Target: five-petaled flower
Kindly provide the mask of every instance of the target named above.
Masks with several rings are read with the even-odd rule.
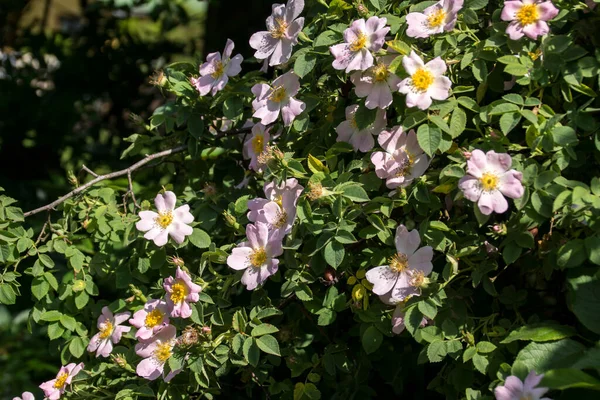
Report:
[[[397,253],[389,259],[389,264],[387,265],[376,267],[368,271],[366,275],[367,280],[373,284],[373,292],[380,296],[388,296],[390,302],[404,301],[408,296],[420,295],[420,289],[426,282],[426,276],[430,274],[433,268],[432,262],[433,254],[433,249],[429,246],[419,248],[420,240],[419,232],[416,230],[408,231],[404,225],[399,225],[396,231],[395,242]]]
[[[259,157],[267,148],[270,138],[270,128],[266,128],[263,124],[257,123],[252,128],[251,133],[243,144],[243,157],[246,159],[250,159],[249,168],[257,172],[262,172],[265,166],[259,162]]]
[[[132,327],[120,325],[128,320],[131,315],[130,312],[119,313],[115,315],[106,306],[102,308],[102,312],[97,321],[97,326],[99,330],[91,339],[88,345],[87,350],[90,352],[96,352],[96,357],[108,357],[112,351],[113,347],[113,344],[117,344],[120,341],[122,334],[130,331]]]
[[[237,247],[232,250],[232,254],[227,259],[227,263],[230,268],[237,270],[245,270],[241,280],[248,290],[253,290],[265,281],[270,276],[276,273],[278,269],[279,260],[276,258],[283,253],[282,244],[282,230],[270,231],[267,224],[260,222],[246,225],[246,234],[248,241],[240,243]]]
[[[444,61],[439,57],[437,57],[425,64],[421,58],[412,50],[410,55],[403,58],[402,62],[405,70],[410,76],[401,81],[399,87],[399,91],[406,95],[406,105],[409,107],[417,107],[422,110],[428,109],[432,103],[432,99],[439,100],[444,100],[448,98],[450,89],[452,85],[450,79],[443,75],[446,71],[447,67]]]
[[[252,87],[252,92],[256,97],[252,104],[254,112],[253,117],[260,119],[263,125],[267,125],[275,122],[281,112],[285,127],[289,126],[297,116],[303,112],[306,106],[304,102],[298,100],[293,97],[299,92],[300,86],[299,78],[292,70],[275,79],[270,85],[266,84],[257,84]]]
[[[383,57],[379,59],[377,64],[363,72],[357,71],[351,75],[351,80],[355,86],[355,92],[357,96],[361,98],[366,97],[365,106],[370,109],[379,108],[384,109],[390,106],[393,100],[392,92],[397,92],[401,81],[396,75],[389,70],[389,65]]]
[[[385,41],[386,34],[390,31],[390,27],[386,27],[387,19],[373,16],[366,21],[363,19],[355,20],[343,33],[345,43],[338,44],[330,47],[330,51],[335,58],[332,64],[335,69],[340,70],[344,70],[348,73],[354,70],[359,70],[363,71],[373,66],[374,60],[372,52],[380,51]]]
[[[190,275],[179,267],[177,268],[175,277],[169,277],[164,280],[163,286],[166,292],[166,301],[171,311],[171,316],[174,317],[189,318],[192,314],[192,310],[190,303],[198,302],[199,298],[198,292],[199,294],[202,289],[202,287],[192,282]]]
[[[509,154],[503,153],[498,154],[494,151],[489,151],[486,153],[478,149],[473,151],[471,157],[467,162],[467,174],[459,180],[459,187],[467,199],[477,203],[482,214],[489,215],[493,212],[500,213],[504,213],[508,208],[508,203],[504,196],[515,199],[522,197],[524,193],[524,189],[522,183],[522,173],[510,168],[512,163],[512,160]]]
[[[298,43],[298,37],[304,25],[304,17],[298,18],[304,7],[304,0],[289,0],[287,5],[279,4],[273,4],[272,9],[272,14],[267,18],[266,23],[268,31],[263,31],[253,34],[250,39],[250,46],[256,50],[254,56],[258,59],[269,59],[269,65],[274,66],[286,63],[291,57],[293,46]]]
[[[386,186],[390,189],[394,189],[398,187],[406,187],[415,179],[423,175],[428,166],[430,161],[419,145],[414,130],[410,130],[408,134],[404,132],[402,126],[397,126],[388,131],[384,131],[378,135],[378,141],[384,152],[379,151],[371,154],[371,161],[374,165],[377,176],[382,179],[386,179]]]
[[[187,224],[193,223],[194,218],[189,209],[189,205],[185,204],[175,209],[176,197],[174,193],[170,191],[166,191],[164,195],[158,194],[155,199],[155,205],[158,212],[150,211],[139,211],[140,220],[136,224],[137,229],[145,233],[144,238],[154,241],[155,245],[160,246],[164,246],[167,242],[170,235],[179,245],[184,241],[185,237],[192,234],[193,228]]]
[[[22,393],[21,397],[14,397],[13,400],[35,400],[34,395],[30,392],[27,391]]]
[[[282,230],[284,234],[290,233],[296,216],[296,207],[298,199],[304,189],[295,178],[290,178],[278,185],[274,182],[269,182],[264,185],[264,191],[266,198],[259,198],[248,201],[248,207],[249,211],[247,215],[248,219],[252,222],[261,222],[266,223],[274,230]]]
[[[510,39],[517,40],[521,38],[525,35],[531,39],[535,39],[539,36],[549,33],[550,29],[547,22],[557,16],[559,11],[551,1],[535,0],[515,0],[511,1],[505,1],[501,14],[502,21],[510,21],[508,26],[506,32]]]
[[[173,350],[176,344],[176,327],[169,325],[154,336],[150,340],[138,343],[135,347],[136,354],[144,359],[137,365],[136,370],[137,375],[149,380],[154,380],[163,375],[164,382],[169,382],[177,373],[181,372],[181,369],[176,370],[172,370],[164,377],[164,364],[174,355]]]
[[[503,386],[496,387],[494,393],[497,400],[521,400],[525,399],[530,400],[552,400],[549,398],[543,397],[548,390],[548,388],[538,386],[544,376],[543,374],[537,375],[533,369],[523,382],[517,376],[511,376],[507,377]]]
[[[457,15],[463,6],[463,0],[442,0],[437,3],[424,9],[423,12],[411,12],[406,17],[408,28],[406,32],[407,36],[415,38],[426,38],[432,35],[453,30],[457,20]]]
[[[45,397],[49,400],[58,400],[66,390],[67,385],[71,384],[72,379],[83,369],[84,365],[83,363],[76,364],[72,363],[68,364],[68,365],[61,367],[55,379],[43,383],[39,386],[44,392]]]
[[[239,54],[231,58],[231,55],[234,48],[234,42],[228,38],[222,57],[219,52],[209,53],[206,62],[199,67],[200,78],[191,78],[191,82],[202,96],[207,95],[210,91],[213,96],[218,92],[224,89],[230,77],[238,75],[241,71],[241,64],[244,58]]]
[[[358,109],[358,105],[347,106],[345,111],[346,117],[346,121],[341,122],[336,128],[337,138],[337,142],[346,142],[352,144],[355,151],[367,152],[374,147],[374,140],[373,135],[379,135],[386,126],[386,115],[384,110],[380,109],[377,110],[374,122],[365,128],[361,129],[358,126],[356,119],[356,113]]]
[[[134,313],[133,318],[129,320],[130,324],[138,329],[136,333],[136,338],[143,340],[147,340],[169,324],[169,319],[170,309],[168,305],[165,301],[158,299],[148,299],[143,308]]]

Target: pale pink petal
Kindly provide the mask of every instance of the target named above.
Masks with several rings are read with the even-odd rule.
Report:
[[[171,211],[175,208],[176,202],[176,198],[175,194],[171,191],[166,191],[163,196],[165,205],[166,211]]]
[[[253,249],[249,247],[237,247],[232,249],[232,253],[227,259],[227,265],[232,268],[236,270],[242,270],[248,268],[249,264],[248,259],[253,252]]]
[[[419,69],[424,67],[424,64],[421,58],[413,51],[411,51],[410,55],[403,57],[402,62],[404,68],[408,75],[412,75]]]
[[[499,188],[503,195],[513,199],[517,199],[522,197],[524,193],[524,189],[522,183],[522,173],[515,170],[510,170],[500,177]]]
[[[506,30],[506,34],[508,35],[511,40],[517,40],[523,37],[524,36],[523,27],[517,22],[515,21],[511,21],[513,22],[510,22]]]
[[[406,23],[408,24],[408,28],[406,31],[407,36],[415,38],[426,38],[430,36],[429,30],[427,28],[427,16],[423,13],[412,12],[414,13],[409,13],[406,17]]]
[[[223,59],[230,59],[231,57],[231,55],[235,46],[234,42],[230,39],[227,39],[225,47],[223,53]]]
[[[167,243],[168,239],[168,232],[166,229],[160,231],[157,236],[152,239],[154,241],[155,245],[160,247],[165,245]]]
[[[369,282],[373,284],[372,292],[379,295],[383,295],[391,291],[398,279],[399,274],[395,272],[388,266],[380,266],[370,269],[366,274],[366,278]]]
[[[145,358],[137,365],[136,370],[137,375],[142,377],[151,381],[156,379],[163,374],[164,366],[165,365],[156,363],[152,358]]]
[[[285,21],[290,22],[297,18],[300,15],[304,8],[304,0],[288,0],[287,4],[285,8]]]
[[[521,1],[505,1],[504,6],[501,13],[501,19],[504,21],[512,21],[516,18],[516,13],[522,8],[523,4]]]
[[[540,3],[537,5],[537,9],[539,14],[539,18],[543,21],[547,21],[552,19],[558,15],[559,11],[553,4],[551,1],[547,1]]]
[[[410,256],[408,262],[410,269],[417,270],[422,272],[426,275],[430,274],[433,268],[432,262],[433,254],[433,248],[429,246],[426,246],[419,249]]]
[[[187,224],[191,224],[194,220],[193,215],[189,212],[190,208],[188,204],[185,204],[181,206],[174,210],[174,215],[176,219],[180,222]]]
[[[415,229],[410,231],[402,224],[397,227],[396,231],[395,240],[395,245],[398,252],[405,254],[409,259],[411,255],[413,255],[419,246],[421,240],[419,234],[419,232]]]
[[[292,97],[289,100],[288,105],[282,107],[281,111],[282,113],[282,117],[284,122],[284,126],[288,126],[291,125],[295,118],[303,112],[306,107],[305,103],[296,99]]]
[[[243,56],[239,54],[237,55],[231,59],[227,67],[226,74],[230,77],[236,76],[240,73],[242,69],[241,64],[243,61]]]
[[[446,100],[449,96],[449,91],[451,87],[451,83],[450,79],[445,76],[439,76],[434,79],[433,84],[428,88],[427,93],[430,97],[436,100]]]
[[[254,56],[258,59],[265,59],[269,57],[274,51],[276,46],[280,41],[276,39],[267,31],[262,31],[256,33],[251,36],[250,41],[250,46],[256,50]]]
[[[474,176],[474,177],[481,178],[483,174],[487,169],[487,164],[488,160],[485,153],[478,149],[476,149],[471,152],[471,156],[467,163],[467,173]]]
[[[528,37],[532,39],[536,39],[537,37],[545,35],[549,33],[550,31],[548,24],[544,21],[539,20],[534,23],[527,25],[522,28],[523,33]]]
[[[374,146],[374,139],[372,134],[368,131],[362,131],[355,134],[350,140],[350,142],[353,146],[355,150],[363,152],[367,152],[371,150]]]
[[[493,212],[500,213],[504,213],[508,209],[508,205],[507,201],[500,191],[494,190],[489,192],[483,191],[478,201],[478,206],[482,214],[489,215]]]

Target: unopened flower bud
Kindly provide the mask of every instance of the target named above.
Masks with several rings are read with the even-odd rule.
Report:
[[[177,256],[169,256],[167,259],[167,261],[171,264],[179,267],[183,267],[184,265],[184,260],[181,258]]]
[[[127,361],[124,355],[122,354],[114,354],[116,355],[111,355],[112,360],[119,366],[122,368],[126,368],[128,365]]]
[[[211,328],[207,326],[203,326],[201,330],[203,334],[207,335],[211,333]]]
[[[475,340],[473,335],[469,332],[464,332],[463,334],[463,338],[470,346],[474,346],[475,344]]]
[[[159,87],[163,87],[165,86],[167,82],[167,78],[163,70],[157,70],[151,75],[149,79],[149,83],[155,86]]]
[[[354,5],[358,13],[361,17],[365,17],[368,15],[369,11],[367,7],[359,0],[354,2]]]
[[[238,228],[240,224],[237,221],[236,217],[232,215],[229,211],[225,210],[222,214],[228,226],[229,226],[233,227],[237,229]]]
[[[87,229],[90,223],[90,220],[86,218],[82,223],[82,227],[85,229]]]
[[[504,235],[507,233],[507,229],[505,224],[501,223],[502,224],[496,224],[492,226],[492,230],[496,233],[500,235]]]
[[[130,283],[129,287],[134,297],[145,303],[147,301],[146,297],[141,290],[134,285]]]
[[[466,150],[462,152],[463,157],[465,157],[465,159],[469,160],[471,158],[472,154],[470,151],[466,151]]]
[[[77,178],[74,174],[72,170],[69,170],[67,173],[68,182],[75,186],[79,186],[79,183]]]

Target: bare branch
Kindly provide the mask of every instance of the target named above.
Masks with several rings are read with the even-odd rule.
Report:
[[[184,145],[160,152],[148,155],[143,159],[125,169],[102,175],[97,175],[94,179],[70,192],[51,203],[42,207],[24,213],[24,217],[27,217],[43,211],[50,211],[68,199],[84,191],[99,182],[107,179],[111,179],[125,175],[129,176],[130,188],[133,197],[132,185],[130,177],[132,172],[138,169],[153,160],[175,154],[186,150],[187,146]]]
[[[82,170],[85,171],[91,175],[95,177],[96,177],[100,176],[94,172],[86,166],[84,165],[82,165]]]
[[[129,192],[131,195],[135,207],[140,208],[136,200],[133,189],[133,184],[131,175],[131,171],[128,171],[127,177],[128,175]]]

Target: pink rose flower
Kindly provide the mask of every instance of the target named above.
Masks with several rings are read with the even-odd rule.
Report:
[[[253,224],[248,224],[246,228],[246,233],[248,241],[240,243],[237,247],[232,250],[232,254],[228,257],[227,262],[228,266],[236,270],[245,270],[240,282],[245,285],[248,290],[253,290],[268,279],[267,278],[277,272],[279,261],[276,257],[280,256],[283,252],[281,231],[270,232],[267,224],[260,222]]]
[[[386,186],[390,189],[394,189],[398,187],[406,187],[416,179],[424,174],[429,165],[430,161],[419,145],[414,130],[410,130],[407,135],[403,130],[402,126],[397,126],[388,131],[383,131],[378,137],[378,141],[380,145],[385,151],[380,151],[372,153],[371,160],[375,167],[375,171],[378,177],[382,179],[386,179]]]
[[[550,29],[546,21],[552,20],[560,11],[555,7],[551,1],[531,0],[517,0],[515,1],[505,1],[501,14],[502,21],[510,21],[508,26],[506,32],[510,39],[517,40],[521,38],[525,35],[533,40],[538,37],[549,33]]]
[[[258,159],[261,153],[265,151],[270,140],[270,128],[267,129],[263,124],[257,122],[253,127],[249,136],[244,143],[243,148],[243,155],[244,159],[250,159],[249,168],[257,172],[262,172],[264,169],[264,165],[260,163]]]
[[[379,108],[384,109],[390,106],[393,100],[392,93],[398,91],[399,85],[401,81],[397,76],[389,71],[389,64],[382,58],[378,64],[368,69],[364,72],[356,72],[351,75],[351,80],[355,86],[355,92],[358,97],[362,98],[366,97],[365,106],[370,109]]]
[[[265,59],[265,65],[268,58],[269,60],[269,65],[274,66],[286,63],[291,57],[293,46],[298,43],[298,36],[302,30],[304,25],[304,17],[298,18],[304,7],[304,0],[289,0],[287,5],[279,4],[273,4],[272,9],[272,14],[267,18],[266,23],[268,31],[263,31],[253,34],[250,39],[250,46],[257,51],[253,54],[257,59],[261,60]]]
[[[223,56],[218,52],[208,54],[207,61],[200,66],[199,70],[200,74],[200,78],[191,78],[191,81],[202,97],[211,92],[213,96],[218,92],[224,89],[230,77],[238,75],[241,71],[241,64],[244,58],[239,54],[231,58],[231,55],[234,48],[234,42],[228,38],[223,52]]]
[[[293,97],[299,92],[300,84],[298,76],[293,73],[293,71],[289,71],[274,80],[271,86],[267,84],[257,84],[252,87],[252,93],[257,97],[252,103],[254,112],[253,117],[260,119],[262,124],[266,126],[277,120],[281,111],[285,127],[289,126],[297,116],[303,112],[306,106],[304,102],[298,100]]]
[[[252,222],[260,222],[268,224],[272,230],[282,230],[284,234],[290,233],[296,216],[296,209],[298,198],[304,189],[295,178],[290,178],[278,185],[274,181],[264,184],[264,191],[266,199],[260,198],[249,200],[248,205],[249,211],[247,215],[248,219]]]
[[[467,199],[477,203],[482,214],[489,215],[493,212],[500,213],[504,213],[508,208],[508,203],[504,196],[516,199],[522,197],[524,193],[524,189],[522,183],[522,173],[510,168],[512,163],[510,155],[503,153],[499,154],[493,151],[485,153],[478,149],[473,151],[471,157],[467,162],[467,175],[461,178],[458,185]]]
[[[420,295],[420,286],[425,282],[425,277],[431,273],[433,266],[431,261],[433,257],[433,249],[429,246],[419,248],[420,240],[419,234],[417,230],[408,231],[404,225],[399,225],[396,231],[395,242],[397,254],[389,259],[389,265],[376,267],[370,270],[366,274],[366,279],[373,284],[373,293],[382,296],[389,296],[390,302],[403,301],[410,296]]]
[[[335,45],[330,47],[330,51],[335,58],[331,66],[338,70],[344,70],[348,73],[354,70],[359,70],[363,71],[372,66],[374,61],[372,53],[381,49],[385,41],[386,34],[390,31],[390,27],[386,27],[387,19],[374,16],[365,21],[364,19],[354,20],[349,27],[343,33],[345,43]]]
[[[138,215],[142,218],[136,224],[137,229],[145,233],[144,238],[149,240],[153,240],[156,246],[164,246],[167,242],[169,236],[179,244],[183,243],[185,236],[192,235],[193,229],[189,224],[195,219],[189,211],[189,205],[185,204],[175,209],[176,201],[176,197],[174,193],[170,191],[166,191],[164,195],[158,194],[155,199],[155,203],[158,213],[153,211],[140,211]]]
[[[135,348],[136,354],[144,359],[137,365],[136,370],[137,375],[149,380],[154,380],[163,375],[164,382],[169,382],[177,373],[181,372],[181,369],[171,371],[164,377],[164,365],[173,354],[173,349],[176,344],[176,329],[173,325],[168,325],[148,341],[136,344]]]
[[[97,321],[97,326],[99,330],[91,339],[87,348],[90,353],[96,351],[96,357],[108,357],[112,351],[113,347],[113,344],[117,344],[120,341],[122,334],[130,331],[132,327],[126,326],[121,326],[121,324],[127,321],[132,313],[128,312],[119,313],[115,315],[106,306],[102,308],[102,312]]]
[[[136,338],[140,340],[146,340],[156,334],[169,324],[169,319],[170,309],[168,305],[165,301],[157,299],[148,299],[143,309],[139,310],[133,314],[133,318],[129,320],[130,324],[138,329],[136,333]]]
[[[542,397],[548,390],[548,388],[541,387],[537,387],[541,381],[544,375],[543,374],[537,375],[535,371],[531,370],[523,383],[517,376],[510,376],[506,378],[504,385],[496,387],[494,392],[495,394],[496,400],[518,400],[522,399],[535,400],[552,400],[546,397]]]
[[[35,400],[34,395],[30,392],[23,392],[21,396],[23,397],[14,397],[13,400]]]
[[[439,100],[444,100],[448,98],[451,86],[451,82],[447,77],[442,75],[446,72],[447,67],[444,61],[439,57],[437,57],[426,64],[424,64],[422,59],[412,50],[410,55],[404,57],[402,61],[404,68],[410,77],[403,79],[399,86],[399,91],[406,95],[406,105],[409,107],[417,107],[422,110],[428,109],[432,103],[432,99]]]
[[[405,320],[404,303],[400,301],[397,305],[392,316],[392,332],[397,335],[402,333],[406,329]],[[427,318],[423,317],[423,318],[420,324],[420,328],[426,326],[428,322]]]
[[[49,400],[58,400],[65,391],[67,385],[71,384],[72,379],[83,369],[84,365],[83,363],[77,364],[73,363],[68,364],[68,365],[61,367],[55,379],[43,383],[39,386],[44,392],[45,397]]]
[[[192,314],[190,303],[195,303],[199,301],[199,294],[203,288],[202,287],[192,282],[190,275],[179,267],[177,267],[175,278],[169,277],[164,280],[163,287],[167,293],[166,294],[166,301],[171,311],[170,315],[173,317],[189,318]]]
[[[385,111],[380,109],[376,111],[376,117],[374,122],[366,128],[361,130],[358,128],[355,117],[355,114],[358,109],[358,105],[347,106],[345,111],[346,117],[346,121],[341,122],[336,128],[337,136],[337,142],[346,142],[352,144],[355,151],[367,152],[374,147],[374,140],[373,135],[379,135],[386,126],[386,116]]]
[[[437,3],[424,9],[422,13],[418,12],[409,13],[406,17],[408,28],[406,32],[407,36],[415,38],[426,38],[432,35],[453,30],[457,20],[457,13],[463,8],[463,0],[442,0]]]

